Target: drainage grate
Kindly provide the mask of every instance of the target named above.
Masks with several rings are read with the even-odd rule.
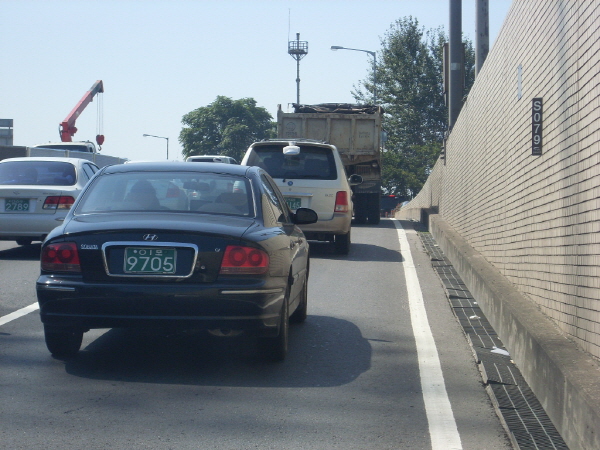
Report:
[[[434,269],[442,281],[454,313],[462,327],[470,344],[488,393],[494,404],[503,425],[510,437],[515,448],[523,450],[530,449],[549,450],[568,450],[567,446],[506,350],[503,344],[464,283],[431,235],[426,232],[419,232],[422,243],[431,260]]]

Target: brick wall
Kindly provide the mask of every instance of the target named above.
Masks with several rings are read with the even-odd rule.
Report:
[[[439,161],[422,192],[399,213],[398,217],[419,219],[421,210],[438,206],[440,216],[530,299],[584,350],[600,359],[600,0],[515,0],[448,140],[446,162]],[[532,98],[543,98],[543,155],[532,157]]]

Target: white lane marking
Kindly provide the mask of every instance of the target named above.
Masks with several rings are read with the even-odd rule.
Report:
[[[394,219],[393,222],[396,227],[401,251],[407,288],[412,327],[416,342],[421,384],[432,446],[432,450],[458,450],[463,449],[446,389],[438,353],[428,321],[423,299],[422,293],[405,231],[399,221]]]
[[[26,307],[20,309],[7,315],[0,317],[0,326],[17,319],[18,318],[28,314],[40,308],[37,302]]]

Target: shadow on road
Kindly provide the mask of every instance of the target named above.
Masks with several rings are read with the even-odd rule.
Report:
[[[378,245],[352,242],[349,254],[345,255],[336,254],[332,243],[321,241],[309,241],[311,254],[311,257],[322,259],[378,262],[404,262],[399,250],[386,248]],[[353,241],[359,229],[373,229],[378,228],[395,230],[394,223],[390,220],[383,220],[377,225],[351,225],[354,231],[352,235]]]
[[[343,385],[352,381],[370,368],[371,356],[371,346],[353,323],[344,320],[323,316],[309,316],[304,324],[290,326],[289,354],[284,363],[272,363],[264,360],[258,351],[256,340],[250,336],[241,336],[234,338],[214,338],[204,334],[168,336],[133,330],[112,329],[90,344],[75,357],[65,362],[65,368],[69,374],[84,378],[132,382],[219,386],[260,387],[323,387]]]
[[[326,242],[310,241],[310,252],[311,258],[352,261],[385,262],[403,262],[404,260],[400,252],[376,245],[372,244],[354,243],[351,244],[351,249],[348,255],[340,255],[335,253],[332,245]]]
[[[40,260],[41,243],[37,243],[39,244],[34,244],[22,246],[19,246],[3,250],[0,250],[0,260],[16,260],[20,261],[35,260]]]

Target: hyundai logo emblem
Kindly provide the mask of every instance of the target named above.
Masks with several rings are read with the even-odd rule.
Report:
[[[143,237],[144,240],[147,241],[156,241],[158,238],[158,236],[154,234],[145,234]]]

